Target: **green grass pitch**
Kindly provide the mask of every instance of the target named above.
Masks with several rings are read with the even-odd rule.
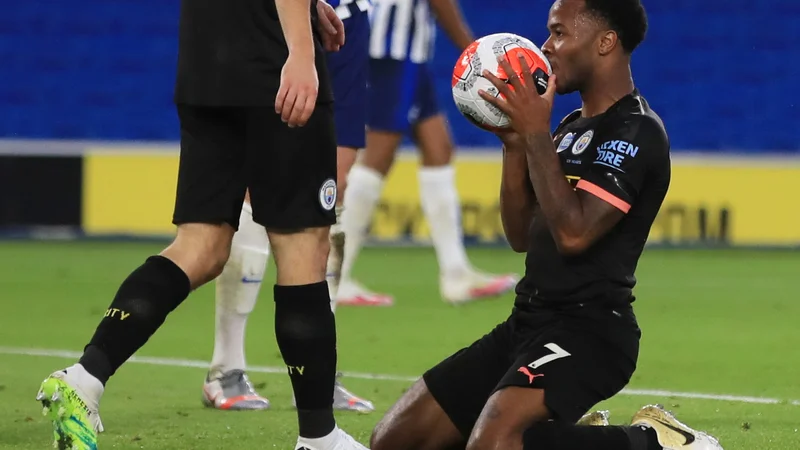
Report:
[[[636,308],[643,334],[639,367],[629,387],[693,394],[712,394],[753,397],[748,402],[670,395],[620,395],[598,406],[610,410],[614,423],[625,423],[642,404],[662,403],[690,425],[719,436],[726,450],[797,450],[800,446],[800,403],[800,355],[800,252],[648,250],[639,265]],[[40,405],[33,400],[39,383],[49,373],[74,361],[65,357],[20,355],[19,349],[82,350],[122,279],[161,245],[150,243],[70,242],[0,242],[0,449],[50,449],[51,429],[40,413]],[[401,381],[345,377],[347,387],[374,401],[379,411],[370,415],[338,413],[339,424],[364,443],[383,413],[411,383],[407,380],[483,334],[510,313],[512,296],[454,308],[439,301],[435,257],[431,249],[406,248],[366,249],[356,268],[358,278],[374,289],[394,294],[398,303],[392,308],[340,308],[337,315],[341,371],[393,375]],[[242,449],[293,448],[297,428],[286,373],[251,373],[251,378],[274,405],[268,412],[223,412],[205,409],[199,403],[205,368],[129,363],[110,382],[100,410],[107,431],[100,436],[100,449]],[[206,286],[193,294],[136,356],[207,361],[211,356],[213,337],[213,286]],[[249,324],[247,336],[248,363],[257,366],[282,367],[273,332],[271,286],[268,281]],[[502,272],[521,272],[524,256],[500,249],[471,249],[470,256],[480,269]]]

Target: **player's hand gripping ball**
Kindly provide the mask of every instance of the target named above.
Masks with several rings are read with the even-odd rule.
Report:
[[[547,81],[552,73],[550,63],[537,46],[527,39],[511,33],[499,33],[485,36],[470,44],[462,53],[453,70],[452,85],[452,92],[455,103],[460,112],[476,126],[489,131],[498,131],[507,130],[510,126],[509,117],[496,107],[480,97],[479,90],[483,90],[496,97],[501,95],[496,87],[481,74],[486,70],[507,83],[512,76],[520,77],[522,69],[520,55],[524,55],[525,61],[527,62],[539,95],[543,95],[547,87]],[[498,62],[499,57],[505,58],[515,73],[508,75]]]

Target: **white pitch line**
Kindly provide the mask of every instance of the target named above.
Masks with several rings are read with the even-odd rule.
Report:
[[[683,392],[664,390],[638,389],[623,389],[619,394],[633,396],[646,396],[683,398],[734,402],[756,404],[788,404],[800,406],[800,400],[784,400],[775,398],[718,394]],[[79,359],[82,353],[68,350],[4,347],[0,346],[0,354],[5,355],[36,356],[72,359]],[[209,365],[207,361],[170,358],[135,356],[128,361],[133,363],[174,367],[182,367],[208,369]],[[411,382],[416,381],[418,377],[384,374],[376,374],[356,372],[343,372],[343,376],[357,379]],[[286,369],[282,367],[251,366],[246,369],[251,372],[275,374],[286,374]]]

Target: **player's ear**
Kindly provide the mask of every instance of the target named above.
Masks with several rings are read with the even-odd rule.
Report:
[[[612,30],[608,30],[602,32],[599,37],[599,44],[598,51],[601,56],[605,56],[611,53],[618,44],[619,46],[618,37],[616,32]]]

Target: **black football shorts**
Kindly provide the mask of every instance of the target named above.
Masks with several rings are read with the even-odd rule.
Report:
[[[326,226],[335,223],[335,207],[337,194],[336,173],[336,141],[332,103],[318,103],[306,126],[293,128],[283,123],[272,107],[225,107],[177,105],[181,134],[179,171],[173,223],[228,223],[237,229],[245,191],[249,188],[254,221],[269,229],[288,230]]]
[[[509,386],[530,387],[544,390],[546,405],[555,419],[574,423],[593,406],[615,395],[628,383],[637,365],[640,333],[632,308],[628,304],[613,308],[606,306],[587,304],[555,309],[524,309],[517,306],[508,319],[468,347],[460,350],[425,373],[423,377],[428,389],[464,437],[468,438],[489,397],[496,391]]]

